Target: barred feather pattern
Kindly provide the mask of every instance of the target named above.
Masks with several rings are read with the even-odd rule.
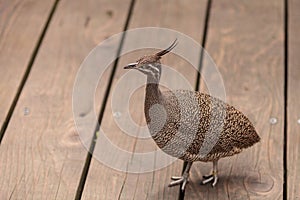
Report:
[[[216,98],[206,94],[195,91],[181,90],[161,92],[156,84],[151,83],[146,85],[146,94],[144,108],[147,125],[152,136],[157,145],[166,153],[170,155],[181,159],[185,161],[203,161],[205,162],[217,160],[223,157],[231,156],[241,152],[243,148],[247,148],[258,142],[260,139],[253,125],[245,115],[232,106]]]

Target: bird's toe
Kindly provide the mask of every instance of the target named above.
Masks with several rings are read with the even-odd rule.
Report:
[[[183,176],[179,177],[175,176],[172,176],[171,179],[174,180],[170,182],[168,186],[171,187],[182,184],[181,186],[181,190],[185,190],[186,185],[188,182],[188,176]]]
[[[212,173],[214,174],[208,175],[203,176],[203,180],[201,182],[202,185],[204,185],[208,183],[212,182],[212,187],[216,187],[215,186],[217,183],[218,179],[217,174],[216,174]]]
[[[182,177],[180,176],[172,176],[171,179],[172,180],[174,181],[182,179]]]

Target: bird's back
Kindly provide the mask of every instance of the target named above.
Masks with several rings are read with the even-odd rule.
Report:
[[[183,90],[162,92],[156,102],[151,102],[148,97],[145,100],[145,108],[146,120],[152,137],[159,147],[169,154],[187,161],[209,161],[216,160],[222,157],[230,156],[240,152],[243,149],[251,146],[260,140],[260,139],[249,119],[242,113],[233,107],[222,101],[209,95],[195,91]],[[154,105],[160,105],[156,109],[152,109]]]

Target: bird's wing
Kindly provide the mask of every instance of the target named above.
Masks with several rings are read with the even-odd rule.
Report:
[[[165,97],[164,104],[168,113],[168,118],[169,122],[176,123],[182,135],[181,139],[186,137],[187,141],[191,143],[187,151],[194,155],[199,154],[204,153],[212,157],[224,155],[234,154],[241,151],[241,149],[251,146],[260,139],[249,119],[242,113],[233,107],[221,100],[206,94],[195,91],[183,90],[177,90],[175,91],[168,91],[163,93],[164,99]]]

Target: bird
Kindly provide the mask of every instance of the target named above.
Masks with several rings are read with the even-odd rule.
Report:
[[[172,176],[169,186],[181,185],[181,190],[185,190],[186,185],[189,180],[189,175],[192,164],[196,161],[209,162],[213,163],[212,172],[208,175],[203,177],[202,184],[210,183],[213,187],[217,184],[218,178],[218,163],[219,159],[237,154],[249,147],[260,141],[260,137],[249,119],[241,111],[221,100],[208,94],[197,91],[189,90],[161,90],[159,85],[162,69],[161,58],[178,45],[177,38],[169,47],[154,54],[142,56],[136,61],[125,66],[124,69],[137,70],[145,74],[147,78],[145,91],[144,110],[147,125],[152,138],[159,148],[169,155],[180,159],[184,161],[185,167],[181,176]]]

